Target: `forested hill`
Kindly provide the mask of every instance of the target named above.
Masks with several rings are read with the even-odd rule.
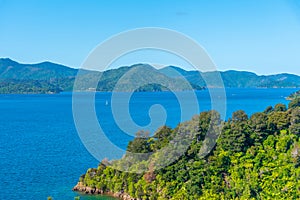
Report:
[[[165,91],[170,89],[175,89],[179,91],[190,90],[200,90],[206,87],[220,87],[220,85],[214,85],[213,83],[217,73],[220,73],[225,87],[235,87],[239,88],[256,87],[265,87],[269,88],[280,87],[300,87],[300,76],[289,74],[282,74],[266,76],[259,76],[253,73],[236,71],[214,72],[209,72],[187,71],[177,67],[167,67],[158,70],[147,64],[136,64],[136,65],[121,67],[117,69],[113,69],[102,72],[90,71],[86,70],[81,72],[79,76],[79,89],[85,91],[89,90],[106,91],[113,91],[120,77],[126,77],[126,80],[123,79],[123,87],[118,89],[124,91],[128,91],[129,89],[136,88],[136,91]],[[45,62],[34,64],[21,64],[5,57],[0,60],[0,93],[56,93],[64,91],[72,91],[75,78],[79,70],[50,62]],[[98,84],[95,88],[91,88],[89,83],[97,79],[101,74],[101,78]],[[154,83],[143,85],[137,88],[138,84],[146,81]],[[187,80],[191,87],[187,87],[182,78]],[[123,76],[134,72],[134,75],[129,76]],[[209,86],[204,80],[210,80]]]
[[[127,150],[131,152],[140,153],[154,152],[153,160],[146,156],[143,160],[137,160],[132,155],[127,153],[122,159],[111,163],[113,167],[127,166],[128,171],[141,168],[147,167],[147,172],[142,174],[123,172],[107,166],[107,159],[100,163],[98,167],[89,169],[80,179],[74,190],[92,194],[103,193],[113,194],[123,199],[160,200],[170,200],[245,199],[300,199],[300,99],[296,99],[289,104],[288,108],[281,103],[273,107],[268,107],[262,112],[256,113],[249,117],[241,110],[233,113],[232,118],[226,122],[222,122],[218,113],[214,111],[204,112],[187,122],[181,123],[174,129],[164,126],[155,133],[153,137],[149,137],[143,132],[139,132],[134,140],[129,143]],[[180,145],[180,141],[174,142],[174,138],[183,133],[195,133],[191,144],[182,156],[170,165],[161,169],[155,169],[155,163],[160,159],[158,150],[164,148],[171,140],[174,145]],[[204,139],[206,132],[212,127],[216,130],[221,127],[221,134],[214,149],[203,158],[199,152],[202,146],[207,143]],[[166,156],[170,152],[164,152]],[[167,159],[164,155],[161,159]],[[210,124],[212,118],[214,123]]]
[[[260,76],[254,73],[245,71],[236,71],[232,70],[221,72],[214,71],[212,72],[200,72],[200,77],[198,71],[186,71],[180,68],[171,66],[160,69],[160,72],[168,76],[176,78],[179,74],[183,76],[190,82],[197,85],[206,85],[203,78],[208,79],[213,79],[216,75],[216,73],[220,73],[224,83],[224,87],[245,88],[253,88],[258,87],[273,88],[296,87],[300,87],[300,76],[285,73],[281,74],[271,75],[262,75]]]
[[[2,58],[1,60],[0,58],[0,79],[3,80],[7,79],[28,80],[44,80],[55,79],[72,77],[76,76],[78,70],[76,69],[61,65],[49,62],[44,62],[36,64],[21,64],[10,59],[6,58]]]

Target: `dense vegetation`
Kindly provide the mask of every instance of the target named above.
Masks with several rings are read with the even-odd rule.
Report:
[[[161,69],[160,72],[170,77],[177,78],[180,74],[184,77],[192,84],[198,85],[202,85],[207,86],[203,78],[207,80],[214,80],[219,73],[224,83],[224,87],[241,88],[282,88],[295,87],[300,88],[300,76],[285,73],[273,75],[262,75],[260,76],[254,73],[245,71],[238,71],[232,70],[221,72],[206,72],[190,71],[186,71],[177,67],[172,66]],[[177,71],[178,73],[173,72]]]
[[[125,91],[129,91],[133,88],[137,91],[165,91],[169,89],[181,91],[193,89],[200,90],[207,86],[218,87],[223,86],[214,82],[216,76],[220,75],[223,80],[225,87],[236,87],[240,88],[259,87],[300,87],[300,77],[295,75],[287,74],[282,74],[266,76],[259,76],[253,73],[247,72],[232,71],[220,72],[209,72],[187,71],[177,67],[167,67],[158,70],[147,64],[138,64],[127,67],[122,67],[101,72],[82,70],[78,73],[78,69],[76,69],[49,62],[44,62],[36,64],[21,64],[12,60],[0,58],[0,93],[55,93],[63,91],[72,91],[75,78],[78,75],[79,79],[76,90],[87,91],[91,90],[104,91],[113,91],[118,81],[122,79],[124,85],[117,90]],[[186,87],[182,79],[183,78],[187,80],[191,87]],[[137,86],[142,82],[147,84]],[[95,81],[99,84],[96,86],[94,85]],[[204,79],[213,82],[205,82]],[[98,82],[99,76],[102,78]]]
[[[214,111],[203,112],[199,116],[195,116],[191,121],[179,124],[174,130],[165,126],[161,128],[150,138],[146,132],[139,132],[136,138],[128,144],[128,151],[140,153],[155,152],[165,146],[184,129],[189,132],[193,132],[193,140],[190,146],[178,160],[165,168],[156,170],[152,162],[147,159],[136,163],[129,155],[125,155],[121,160],[115,161],[113,165],[125,164],[130,160],[132,169],[147,165],[148,169],[147,173],[139,174],[120,171],[106,165],[107,161],[102,161],[96,169],[92,168],[88,170],[86,174],[80,177],[80,181],[87,186],[108,192],[124,192],[134,198],[145,199],[171,199],[175,200],[216,199],[300,199],[300,101],[291,101],[287,109],[283,104],[267,107],[264,112],[255,113],[249,118],[245,112],[240,110],[233,113],[231,118],[225,122],[219,121],[219,114]],[[211,126],[221,129],[222,134],[217,138],[217,144],[209,154],[204,157],[200,155],[199,151],[204,144],[205,133],[209,130]],[[214,123],[210,124],[212,118]]]
[[[69,79],[57,79],[49,81],[47,80],[19,80],[12,79],[8,80],[0,80],[0,93],[5,94],[34,94],[32,93],[47,94],[58,93],[64,91],[71,91],[73,80]]]
[[[138,64],[127,67],[122,67],[101,72],[82,70],[75,69],[49,62],[45,62],[37,64],[21,64],[9,59],[0,59],[0,93],[56,93],[64,91],[72,91],[73,89],[77,91],[111,91],[115,90],[120,91],[162,91],[168,91],[168,88],[180,91],[195,89],[193,90],[201,90],[205,88],[201,85],[191,84],[191,87],[187,87],[183,80],[179,78],[171,78],[161,73],[150,65],[142,64]],[[73,88],[75,78],[77,78],[76,88]],[[116,90],[116,87],[119,81],[119,86]],[[98,86],[94,84],[98,82]],[[121,79],[122,84],[120,84]]]

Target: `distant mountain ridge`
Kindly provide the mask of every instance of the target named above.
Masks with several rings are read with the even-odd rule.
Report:
[[[12,60],[8,58],[0,59],[0,79],[10,79],[27,80],[25,79],[32,80],[45,80],[53,78],[65,78],[72,77],[76,76],[76,75],[78,71],[79,70],[62,65],[61,65],[49,62],[48,61],[36,64],[21,64]]]
[[[187,71],[181,68],[174,66],[169,66],[161,69],[157,69],[147,64],[138,64],[112,69],[102,72],[84,70],[80,70],[62,65],[49,62],[45,62],[34,64],[22,64],[7,58],[0,58],[0,93],[56,93],[64,91],[72,91],[75,78],[79,78],[76,90],[85,91],[93,90],[102,91],[111,91],[115,90],[120,91],[158,91],[175,90],[179,91],[192,90],[200,90],[206,87],[221,87],[215,84],[216,75],[220,75],[223,81],[225,87],[248,88],[262,87],[267,88],[274,88],[278,87],[283,88],[293,87],[300,88],[300,76],[285,73],[273,75],[265,75],[259,76],[254,73],[245,71],[237,71],[231,70],[223,72],[214,71],[212,72]],[[101,77],[97,86],[93,85]],[[204,81],[209,79],[209,83]]]
[[[171,67],[166,67],[160,70],[160,72],[166,75],[171,77],[176,78],[176,73],[174,73],[174,69],[175,70],[184,77],[190,82],[197,85],[206,85],[204,79],[212,79],[215,77],[216,73],[220,73],[224,83],[224,87],[245,88],[253,88],[257,87],[264,88],[283,88],[296,87],[296,88],[300,87],[300,76],[285,73],[273,75],[258,75],[252,72],[230,70],[222,72],[222,71],[205,72],[191,71],[186,71],[178,67],[170,66]]]

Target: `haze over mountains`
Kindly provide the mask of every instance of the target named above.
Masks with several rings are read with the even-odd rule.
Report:
[[[206,87],[220,87],[220,84],[214,81],[219,73],[222,78],[225,87],[247,88],[256,87],[272,88],[281,87],[300,87],[300,76],[289,74],[265,75],[259,76],[251,72],[241,71],[209,72],[187,71],[178,67],[170,66],[161,69],[157,69],[147,64],[138,64],[130,66],[122,67],[101,72],[81,70],[78,76],[78,82],[76,90],[89,91],[87,90],[108,91],[133,91],[159,91],[174,90],[181,91],[194,89],[195,90],[200,90]],[[65,66],[49,62],[44,62],[36,64],[21,64],[10,59],[6,58],[0,58],[0,93],[56,93],[64,91],[72,91],[75,78],[79,70]],[[97,85],[95,84],[101,75],[101,77]],[[207,83],[203,80],[209,80]]]

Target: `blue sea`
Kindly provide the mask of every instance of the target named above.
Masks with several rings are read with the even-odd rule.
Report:
[[[38,94],[30,95],[4,94],[0,95],[0,187],[0,199],[22,199],[41,200],[51,196],[55,199],[72,200],[79,195],[71,190],[78,180],[79,176],[86,172],[87,168],[97,167],[99,161],[92,156],[83,145],[77,132],[72,113],[72,93],[62,93],[60,94],[46,95]],[[156,92],[152,93],[142,92],[133,94],[127,106],[133,122],[142,127],[148,125],[151,121],[155,121],[155,112],[149,115],[149,110],[154,105],[160,105],[159,112],[163,106],[167,125],[174,127],[181,121],[187,120],[199,112],[192,106],[187,106],[182,117],[181,103],[172,92]],[[234,111],[242,109],[249,115],[263,110],[269,105],[273,106],[278,103],[289,104],[285,97],[299,89],[232,89],[226,89],[226,112],[223,118],[228,119]],[[128,135],[116,124],[112,110],[111,97],[113,93],[97,93],[95,97],[95,108],[98,121],[109,140],[122,149],[126,148],[128,141],[132,139],[134,133]],[[196,92],[199,107],[202,112],[211,109],[211,100],[208,90]],[[101,196],[84,196],[80,199],[87,200],[103,200],[114,198]],[[114,105],[116,111],[124,109],[124,105],[116,101]],[[183,99],[184,103],[189,104],[190,98]],[[84,102],[85,96],[89,93],[82,93],[81,96]],[[119,93],[118,98],[122,99],[122,95],[127,95]],[[128,119],[123,119],[124,124]],[[188,95],[182,93],[183,97]]]

